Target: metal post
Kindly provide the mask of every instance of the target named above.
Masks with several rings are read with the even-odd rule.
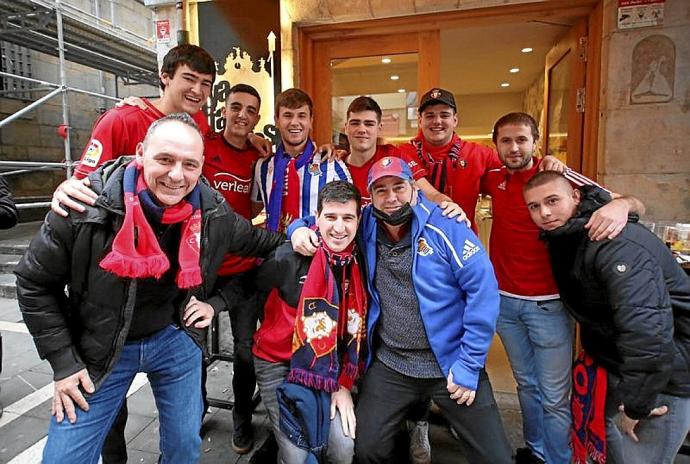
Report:
[[[0,121],[0,128],[26,114],[42,104],[46,101],[55,96],[62,93],[64,99],[65,92],[60,88],[58,88],[53,90],[49,93],[18,111],[12,114],[6,118]]]
[[[98,70],[99,90],[100,93],[104,94],[106,93],[105,84],[104,73],[102,70]],[[99,21],[101,20],[100,11],[99,0],[94,0],[94,12]],[[106,109],[106,101],[101,99],[101,104],[100,108],[102,108],[103,113]]]
[[[55,7],[57,28],[60,76],[60,82],[62,93],[62,103],[63,123],[67,130],[66,136],[64,142],[65,160],[67,164],[66,177],[70,178],[72,174],[70,138],[71,132],[69,124],[69,107],[68,96],[66,90],[66,77],[64,49],[64,36],[61,0],[55,0]]]

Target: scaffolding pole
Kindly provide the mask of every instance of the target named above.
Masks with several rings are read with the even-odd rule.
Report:
[[[60,82],[61,90],[66,89],[66,77],[64,49],[64,37],[62,11],[62,7],[61,0],[55,0],[55,8],[57,27],[57,33],[60,70]],[[65,160],[67,164],[66,178],[72,177],[72,166],[70,138],[71,138],[69,122],[69,105],[67,92],[62,91],[62,102],[63,124],[67,130],[64,139],[64,144]]]
[[[64,99],[64,93],[62,88],[56,88],[46,95],[41,98],[9,116],[1,121],[0,122],[0,128],[13,121],[19,118],[25,114],[31,111],[42,104],[46,101],[50,99],[59,94],[62,94]]]

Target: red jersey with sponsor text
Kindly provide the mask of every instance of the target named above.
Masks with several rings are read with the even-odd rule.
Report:
[[[449,197],[463,209],[470,220],[476,233],[475,212],[478,196],[480,192],[480,181],[483,175],[490,170],[499,168],[502,164],[496,152],[493,148],[480,144],[461,140],[455,133],[449,144],[440,147],[427,144],[421,132],[418,137],[399,147],[405,158],[414,160],[414,164],[408,163],[415,179],[426,178],[435,188]],[[434,175],[435,165],[445,164],[446,169],[442,170],[440,166],[437,170],[444,174]],[[458,153],[450,160],[451,151]]]
[[[230,145],[220,133],[208,132],[205,137],[204,144],[204,153],[205,157],[202,172],[212,187],[221,193],[234,211],[246,218],[251,220],[251,189],[254,163],[259,157],[259,153],[252,147],[245,149],[240,149]],[[244,258],[227,254],[218,274],[225,276],[243,272],[256,266],[256,258]]]
[[[136,106],[127,105],[112,108],[99,117],[94,124],[90,139],[82,154],[81,162],[74,171],[74,176],[79,179],[84,178],[105,162],[123,155],[135,155],[137,144],[143,140],[150,125],[155,121],[165,116],[148,99],[142,99],[147,108],[144,110]],[[209,131],[209,126],[203,111],[199,111],[193,117],[203,134]]]

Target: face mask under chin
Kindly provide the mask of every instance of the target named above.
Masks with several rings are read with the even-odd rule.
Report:
[[[412,208],[408,202],[391,214],[388,214],[372,206],[373,215],[377,219],[389,225],[394,226],[398,226],[406,223],[410,221],[412,217],[413,212]]]

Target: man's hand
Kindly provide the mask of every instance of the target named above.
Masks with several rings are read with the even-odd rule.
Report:
[[[596,241],[607,239],[612,239],[619,235],[627,223],[629,210],[628,202],[619,198],[611,201],[594,212],[585,226],[589,231],[588,235],[591,240]]]
[[[627,416],[624,411],[624,406],[620,404],[619,409],[620,413],[620,427],[621,431],[630,437],[634,442],[638,443],[639,439],[635,433],[635,428],[639,421],[639,420],[632,419]],[[668,412],[668,407],[664,405],[652,409],[648,417],[658,416],[662,416]]]
[[[253,146],[259,153],[262,158],[267,158],[273,154],[273,148],[272,144],[270,140],[250,132],[247,136],[247,140],[249,144]]]
[[[64,217],[68,215],[67,210],[62,208],[61,205],[73,210],[80,212],[84,211],[85,207],[75,201],[75,199],[87,204],[93,205],[98,196],[94,191],[89,188],[90,183],[87,177],[81,180],[71,178],[62,182],[57,188],[53,194],[51,202],[51,209],[56,213]]]
[[[565,164],[552,155],[546,155],[542,160],[539,166],[539,171],[556,171],[560,173],[564,173],[567,168],[566,164]]]
[[[87,369],[83,369],[78,372],[66,378],[59,380],[54,383],[54,395],[51,408],[51,414],[55,416],[58,423],[62,422],[66,413],[69,422],[73,424],[76,422],[76,414],[74,402],[84,411],[89,411],[89,406],[87,402],[79,389],[80,384],[87,393],[93,393],[95,389],[93,384],[89,376]]]
[[[341,425],[345,435],[355,440],[356,420],[352,397],[350,391],[341,385],[339,391],[331,393],[331,398],[330,419],[333,420],[336,416],[336,408],[340,413]]]
[[[306,227],[300,227],[294,231],[291,237],[291,243],[294,251],[304,256],[313,256],[316,252],[317,248],[319,245],[319,238],[315,231]]]
[[[137,107],[142,110],[148,110],[147,106],[142,98],[135,96],[129,96],[120,101],[116,103],[116,107],[133,106]]]
[[[324,144],[317,148],[318,153],[320,153],[322,158],[322,162],[334,161],[343,160],[348,156],[349,152],[346,150],[338,149],[335,145],[331,144]]]
[[[453,381],[453,377],[452,372],[449,372],[447,380],[447,389],[450,394],[451,392],[450,398],[456,401],[458,405],[466,404],[467,406],[471,406],[475,400],[476,391],[456,384]]]
[[[442,209],[442,215],[451,218],[456,218],[457,222],[465,222],[469,229],[472,226],[464,211],[458,204],[448,200],[444,200],[439,205]]]
[[[194,327],[201,329],[209,326],[214,316],[214,311],[212,306],[204,302],[198,300],[192,295],[185,309],[183,316],[183,320],[186,327],[188,327],[193,324]]]

